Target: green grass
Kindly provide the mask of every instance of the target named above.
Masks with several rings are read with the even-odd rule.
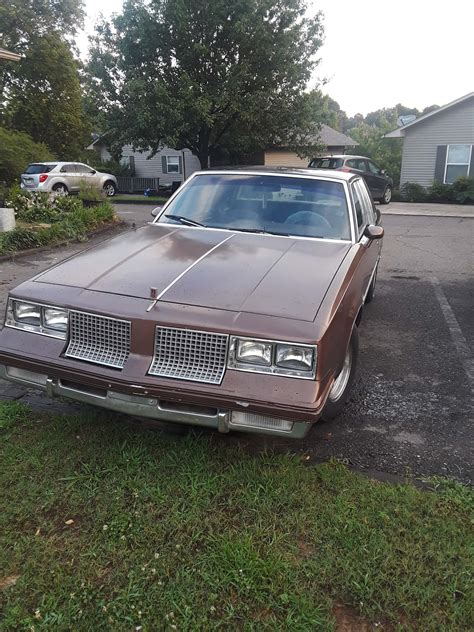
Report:
[[[158,196],[145,196],[142,194],[116,194],[111,200],[112,202],[121,201],[129,201],[131,202],[136,201],[154,203],[165,203],[168,199],[168,197]]]
[[[230,440],[192,433],[176,436],[135,428],[112,416],[99,413],[80,417],[43,417],[16,403],[0,403],[2,512],[0,516],[0,600],[4,630],[132,630],[141,625],[143,630],[337,630],[335,615],[343,607],[346,615],[391,630],[468,630],[472,624],[472,561],[473,491],[452,482],[435,481],[434,492],[421,491],[409,484],[395,486],[365,479],[337,462],[311,467],[296,457],[267,454],[250,455]]]

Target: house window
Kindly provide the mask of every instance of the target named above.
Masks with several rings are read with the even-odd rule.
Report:
[[[446,163],[444,182],[447,184],[453,184],[459,177],[468,176],[469,172],[472,153],[472,145],[464,144],[453,144],[448,146],[447,150]]]
[[[178,156],[166,156],[166,159],[167,173],[180,173],[180,157]]]

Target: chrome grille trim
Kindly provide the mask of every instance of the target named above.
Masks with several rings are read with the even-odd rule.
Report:
[[[155,338],[155,353],[148,373],[157,376],[213,384],[220,384],[223,378],[227,361],[229,335],[197,330],[162,327],[156,327]]]
[[[68,346],[65,352],[65,356],[118,369],[122,369],[129,355],[130,351],[131,322],[84,312],[69,310],[69,339]]]

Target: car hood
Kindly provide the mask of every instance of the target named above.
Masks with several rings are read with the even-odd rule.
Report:
[[[160,224],[153,224],[110,240],[98,246],[75,256],[36,277],[34,282],[81,288],[91,291],[149,299],[153,288],[161,301],[239,312],[247,312],[310,321],[314,319],[332,279],[351,246],[346,242],[323,241]]]

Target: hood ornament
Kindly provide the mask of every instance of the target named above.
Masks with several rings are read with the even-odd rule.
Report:
[[[148,307],[146,311],[149,312],[153,309],[158,301],[158,292],[156,287],[150,287],[150,298],[152,302]]]

